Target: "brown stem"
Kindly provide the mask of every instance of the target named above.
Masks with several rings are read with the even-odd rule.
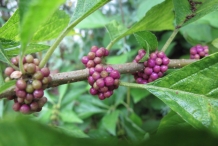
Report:
[[[89,74],[89,73],[88,69],[83,69],[81,70],[74,71],[59,73],[53,74],[51,75],[52,79],[52,81],[49,85],[49,87],[54,87],[63,84],[65,84],[79,81],[86,80]],[[134,72],[143,70],[144,66],[143,67],[143,63],[138,63],[130,62],[132,63],[118,64],[108,65],[106,66],[111,66],[122,74],[129,74],[134,73]],[[198,60],[190,59],[171,59],[169,64],[168,67],[171,68],[180,68],[184,66],[192,63]],[[14,95],[15,94],[14,91],[15,87],[11,87],[6,91],[5,92],[0,94],[0,99],[5,97]]]

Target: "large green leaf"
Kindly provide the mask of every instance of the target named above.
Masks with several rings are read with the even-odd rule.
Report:
[[[59,10],[55,12],[46,22],[41,25],[40,26],[34,34],[33,38],[32,38],[31,42],[38,42],[42,41],[49,40],[56,38],[64,29],[68,24],[70,19],[70,17],[63,11]]]
[[[181,128],[186,129],[184,128],[192,129],[193,127],[186,122],[177,114],[173,111],[170,111],[161,121],[160,125],[159,123],[158,132],[157,130],[158,134],[161,133],[166,132],[164,131],[172,130],[177,128]]]
[[[0,44],[0,61],[4,62],[8,64],[10,64],[10,62],[7,55],[6,54],[4,50]]]
[[[89,15],[95,11],[102,6],[109,2],[111,0],[79,0],[78,2],[77,0],[77,5],[74,11],[74,13],[71,19],[70,23],[74,23],[73,22],[81,19],[81,20]]]
[[[205,0],[200,0],[198,1],[203,3],[201,4],[196,5],[197,10],[194,12],[195,16],[187,21],[183,24],[183,23],[187,16],[193,13],[191,10],[191,5],[190,7],[189,1],[183,0],[173,0],[175,10],[176,22],[177,25],[182,25],[180,24],[186,25],[193,22],[209,13],[217,10],[218,8],[218,0],[209,0],[211,1]]]
[[[104,16],[100,10],[95,11],[94,13],[87,17],[75,27],[77,28],[84,29],[84,28],[87,29],[104,27],[108,22],[108,18],[107,20],[106,16]]]
[[[15,12],[10,18],[0,29],[0,38],[6,40],[11,40],[15,41],[18,40],[19,36],[18,37],[19,31],[19,27],[18,29],[19,23],[19,12],[17,9]],[[1,41],[2,43],[2,40]]]
[[[28,54],[30,54],[43,51],[47,50],[49,47],[48,45],[38,44],[37,44],[32,43],[28,45],[26,50],[25,55]],[[20,46],[16,47],[7,49],[5,49],[5,55],[6,53],[8,57],[11,57],[19,55],[21,47],[20,49]]]
[[[41,24],[45,23],[48,18],[50,18],[55,11],[65,0],[53,0],[52,2],[48,1],[40,0],[20,0],[19,3],[20,21],[20,29],[21,45],[22,47],[21,52],[24,53],[26,49],[26,46],[31,39],[36,30],[38,29]]]
[[[126,29],[123,25],[113,21],[114,22],[109,23],[106,27],[110,34],[111,38],[111,40],[113,43],[122,38],[133,33],[146,30],[156,31],[167,30],[172,30],[174,29],[173,22],[174,16],[172,11],[173,9],[173,4],[171,0],[166,0],[162,3],[157,5],[150,9],[142,19],[137,22],[131,27],[128,29]],[[165,15],[160,15],[160,14],[164,14]]]
[[[134,84],[132,85],[146,89],[160,99],[174,111],[184,119],[189,124],[196,128],[207,128],[213,132],[217,132],[218,128],[218,123],[216,122],[218,119],[218,112],[217,114],[218,106],[218,79],[217,81],[218,75],[218,63],[217,59],[218,57],[218,53],[216,53],[207,57],[206,57],[201,60],[186,66],[179,70],[175,71],[161,79],[155,81],[147,85],[140,85]]]
[[[105,26],[109,33],[111,40],[112,41],[118,38],[124,34],[126,34],[124,33],[128,31],[128,30],[125,26],[120,23],[119,23],[115,20],[112,21]]]
[[[4,66],[1,62],[0,67],[0,85],[1,87],[4,83],[4,80],[3,71],[4,73],[3,68]]]
[[[213,131],[218,131],[218,123],[214,121],[218,121],[218,116],[217,112],[218,108],[218,96],[217,98],[218,92],[218,69],[217,65],[218,65],[217,59],[218,57],[218,53],[216,53],[205,58],[190,65],[186,66],[179,70],[174,72],[163,78],[154,82],[147,87],[148,90],[159,98],[164,102],[173,110],[178,114],[187,122],[191,125],[195,127],[200,128],[203,126]]]
[[[156,1],[152,0],[147,0],[145,1],[141,1],[139,5],[139,6],[136,11],[137,12],[136,15],[137,13],[136,17],[140,19],[145,16],[146,13],[153,7],[158,4],[162,3],[164,0],[154,0]]]
[[[0,94],[4,93],[4,92],[10,88],[13,88],[16,82],[15,80],[13,81],[7,82],[0,86]]]
[[[111,134],[115,136],[116,136],[116,124],[118,119],[119,113],[119,111],[115,110],[117,111],[114,111],[110,113],[105,115],[102,120],[102,123],[106,130]]]
[[[143,18],[132,26],[126,33],[129,34],[139,31],[147,30],[154,31],[168,30],[172,30],[174,29],[173,22],[174,17],[173,10],[173,5],[172,0],[165,0],[164,2],[155,6],[149,10]],[[161,15],[162,14],[164,15]]]
[[[126,145],[129,146],[129,144],[122,142],[115,141],[110,139],[88,139],[86,135],[81,133],[74,133],[77,131],[72,131],[67,132],[54,127],[49,127],[48,125],[44,125],[36,121],[25,118],[21,115],[18,116],[20,117],[6,117],[2,120],[1,118],[0,125],[0,145],[5,146],[11,146],[15,145],[20,146],[40,146],[38,145],[47,146],[88,146],[86,145],[100,146],[104,145],[105,146],[109,146],[113,145],[116,146],[120,145],[122,146]],[[76,138],[72,136],[73,135],[81,138]],[[70,128],[67,129],[71,130]]]

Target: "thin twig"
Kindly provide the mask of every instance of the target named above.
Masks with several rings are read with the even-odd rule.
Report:
[[[83,69],[81,70],[74,71],[59,73],[53,74],[51,75],[52,79],[52,82],[50,83],[48,87],[53,87],[58,86],[64,84],[80,81],[85,80],[87,80],[89,73],[88,69]],[[143,70],[144,66],[143,63],[137,63],[131,62],[133,63],[117,64],[112,65],[108,65],[106,66],[111,66],[122,74],[131,74],[135,72]],[[180,68],[184,66],[192,63],[198,60],[190,59],[171,59],[169,64],[168,67],[171,68]],[[15,86],[8,89],[3,93],[0,94],[0,99],[6,97],[11,96],[15,94],[14,92]]]

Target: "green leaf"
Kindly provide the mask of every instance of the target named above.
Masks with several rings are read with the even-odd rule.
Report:
[[[121,38],[119,37],[124,35],[122,34],[126,34],[124,33],[128,31],[128,29],[121,23],[119,23],[115,20],[112,21],[105,26],[109,33],[110,37],[112,41],[118,38]]]
[[[10,62],[7,55],[6,54],[4,50],[0,44],[0,61],[1,61],[5,63],[10,64]]]
[[[202,24],[201,22],[197,21],[195,22],[194,22],[181,28],[180,31],[186,39],[193,40],[195,40],[191,42],[198,43],[196,42],[201,43],[207,43],[212,41],[212,35],[211,31],[212,32],[211,28],[209,24]],[[196,34],[197,31],[197,36]]]
[[[4,93],[6,91],[8,90],[6,89],[13,88],[16,82],[15,80],[13,81],[11,81],[7,82],[0,86],[0,94]]]
[[[4,66],[1,62],[0,67],[0,85],[1,87],[4,83],[4,78],[3,74],[4,70]]]
[[[138,115],[133,112],[132,112],[129,117],[136,125],[137,123],[137,126],[141,127],[142,125],[142,120]]]
[[[60,116],[61,116],[63,122],[74,123],[83,123],[83,121],[71,110],[63,110],[60,112]]]
[[[0,145],[5,146],[11,146],[15,145],[22,146],[29,146],[30,144],[33,146],[40,146],[38,145],[47,146],[57,146],[61,145],[72,146],[87,146],[87,144],[89,144],[95,146],[101,146],[103,145],[108,146],[112,144],[112,145],[117,146],[117,141],[115,141],[99,139],[92,140],[92,139],[85,138],[85,134],[76,134],[74,130],[72,133],[74,132],[75,136],[77,137],[81,136],[81,138],[77,138],[74,137],[65,131],[58,129],[55,127],[51,127],[47,125],[42,124],[39,122],[25,118],[21,115],[20,115],[16,117],[7,117],[0,121]],[[124,143],[121,144],[124,145]]]
[[[212,41],[212,45],[217,48],[218,48],[218,38],[217,38]]]
[[[36,44],[32,43],[27,46],[27,51],[26,49],[25,55],[28,54],[30,54],[38,52],[44,51],[50,48],[49,47],[49,46],[41,44]],[[7,49],[5,49],[5,54],[9,57],[11,57],[19,55],[21,47],[20,49],[20,46],[16,47]]]
[[[68,88],[69,84],[66,84],[62,85],[58,87],[59,95],[59,101],[60,103],[62,99],[66,93]]]
[[[164,0],[154,0],[156,1],[151,0],[147,0],[145,1],[141,1],[139,7],[137,9],[137,16],[136,14],[137,18],[141,19],[143,16],[145,16],[146,13],[153,7],[158,4],[162,3]]]
[[[144,86],[147,90],[162,100],[166,104],[174,111],[178,114],[188,123],[194,127],[199,128],[205,127],[212,131],[216,131],[217,133],[218,127],[218,123],[214,121],[218,119],[217,109],[218,111],[218,100],[217,96],[218,92],[218,70],[217,66],[218,64],[217,60],[218,56],[218,53],[216,53],[207,57],[206,57],[201,60],[184,67],[183,68],[168,75],[163,78],[158,80],[154,82],[149,85]]]
[[[19,12],[17,9],[15,12],[9,19],[0,29],[0,39],[9,40],[18,41],[19,39],[19,35],[18,37],[19,31],[18,25],[19,23]]]
[[[111,134],[115,136],[116,136],[116,124],[118,120],[119,115],[119,111],[117,110],[115,111],[114,111],[106,115],[102,118],[102,123],[106,130]]]
[[[171,130],[178,128],[180,128],[185,129],[183,128],[193,129],[193,127],[183,120],[179,115],[172,111],[170,111],[161,121],[161,122],[158,128],[158,134],[166,131]]]
[[[94,12],[94,13],[87,17],[76,26],[76,28],[85,29],[91,29],[104,27],[108,22],[108,19],[103,15],[101,11],[98,10]]]
[[[68,125],[64,124],[64,125],[56,127],[56,129],[57,127],[59,131],[60,129],[60,131],[65,133],[71,136],[78,138],[89,138],[89,136],[87,135],[81,130],[77,127],[72,125],[73,124]]]
[[[19,42],[11,41],[13,40],[8,40],[0,38],[0,44],[1,44],[3,49],[5,49],[15,47],[21,44]]]
[[[75,108],[75,111],[80,118],[84,119],[89,117],[93,115],[93,114],[104,113],[107,111],[96,106],[91,103],[90,103],[87,101],[83,101],[83,102],[79,104],[79,106]]]
[[[121,116],[121,122],[122,126],[124,129],[129,139],[130,139],[135,142],[138,142],[143,139],[145,134],[147,133],[143,130],[136,124],[130,119],[127,117],[123,117],[126,116],[126,115],[123,116]]]
[[[59,10],[55,12],[46,22],[41,25],[40,26],[34,34],[33,38],[32,38],[31,42],[37,42],[49,40],[57,38],[60,33],[66,28],[69,22],[70,18],[64,11]]]
[[[171,0],[166,0],[162,3],[157,5],[150,9],[142,19],[137,22],[131,27],[128,29],[127,29],[122,25],[114,21],[106,26],[110,34],[112,43],[114,43],[120,39],[128,35],[132,34],[136,32],[148,30],[153,31],[169,30],[173,30],[174,29],[173,22],[174,16],[172,11],[173,7],[173,4]],[[158,15],[160,14],[165,14],[163,15]]]
[[[174,15],[172,9],[173,11],[173,5],[172,0],[165,0],[164,2],[157,5],[150,9],[143,18],[132,26],[126,33],[126,34],[130,34],[135,32],[147,30],[154,31],[169,30],[173,30],[174,28],[173,23]]]
[[[145,91],[141,89],[135,88],[131,88],[130,91],[130,93],[133,98],[134,103],[136,103],[140,101],[142,99],[147,97],[150,93],[147,91]]]
[[[47,19],[49,19],[58,7],[64,2],[66,1],[62,0],[53,0],[52,2],[48,1],[40,0],[20,0],[19,3],[20,21],[20,28],[21,46],[22,47],[21,51],[23,54],[26,50],[26,46],[33,36],[33,35],[39,27],[41,24],[45,23]]]
[[[156,36],[152,33],[148,31],[140,31],[142,32],[138,32],[134,33],[134,35],[136,39],[142,48],[146,50],[146,55],[139,61],[143,62],[147,60],[149,56],[149,52],[152,52],[156,50],[158,45],[158,42]]]
[[[188,15],[193,14],[192,10],[191,12],[191,7],[189,3],[189,1],[183,0],[173,0],[175,10],[176,24],[179,25],[184,24],[183,26],[193,22],[204,16],[209,13],[217,10],[218,9],[218,5],[217,0],[212,0],[208,1],[204,0],[198,0],[203,3],[201,4],[196,5],[197,10],[194,12],[195,16],[187,21],[183,24],[183,21],[184,23],[184,21]]]
[[[74,23],[72,22],[77,21],[81,19],[81,20],[83,19],[95,11],[97,10],[95,9],[97,9],[109,2],[111,0],[81,0],[77,1],[76,9],[75,7],[74,13],[70,21],[70,23]]]

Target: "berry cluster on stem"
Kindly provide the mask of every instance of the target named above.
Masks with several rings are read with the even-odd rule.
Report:
[[[5,81],[7,82],[14,79],[16,80],[15,95],[13,96],[7,97],[8,100],[14,100],[13,110],[16,111],[20,111],[21,113],[28,114],[35,112],[39,112],[47,101],[47,99],[44,95],[44,89],[46,89],[48,85],[51,81],[52,79],[50,75],[50,71],[47,67],[41,68],[38,66],[40,62],[36,57],[35,59],[32,55],[28,55],[24,57],[23,62],[24,66],[25,74],[23,74],[19,71],[14,70],[12,67],[7,67],[5,70],[5,74],[6,76]],[[18,67],[19,67],[19,56],[18,56],[11,58],[11,63]]]
[[[117,70],[113,69],[111,66],[105,67],[103,66],[102,61],[103,57],[104,57],[109,55],[109,51],[103,47],[99,48],[97,46],[93,46],[87,56],[82,57],[81,61],[89,70],[88,83],[91,85],[90,92],[93,95],[98,95],[99,99],[102,100],[106,98],[108,98],[113,94],[113,90],[118,88],[119,84],[120,74]]]
[[[190,49],[190,59],[200,59],[206,56],[208,56],[209,50],[208,46],[204,46],[197,44],[199,45],[194,46],[191,48]]]
[[[167,71],[169,62],[170,61],[168,57],[162,52],[154,51],[156,52],[151,53],[148,60],[144,62],[144,69],[133,74],[135,79],[137,83],[141,84],[145,84],[153,81],[163,76],[163,74]],[[137,63],[144,57],[146,53],[145,50],[141,49],[138,51],[138,55],[135,58],[133,62],[137,62]]]

